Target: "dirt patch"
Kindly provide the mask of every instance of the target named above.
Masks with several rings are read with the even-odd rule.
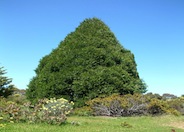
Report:
[[[184,122],[180,121],[181,122],[173,122],[169,124],[166,125],[169,126],[177,128],[184,129]]]

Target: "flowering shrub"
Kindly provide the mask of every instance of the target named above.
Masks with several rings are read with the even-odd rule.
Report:
[[[113,95],[103,98],[96,98],[92,100],[87,102],[87,104],[92,110],[94,115],[107,116],[125,116],[142,115],[146,115],[147,113],[146,108],[147,110],[147,105],[146,100],[141,94],[127,95],[123,95],[113,94]]]
[[[33,105],[29,102],[27,102],[23,104],[18,104],[14,102],[10,101],[7,101],[6,104],[2,103],[0,109],[0,123],[3,122],[8,122],[12,123],[17,122],[27,122],[31,123],[46,122],[50,124],[59,124],[59,125],[66,121],[66,115],[68,115],[72,109],[74,104],[73,102],[69,102],[69,101],[62,98],[60,99],[50,98],[52,99],[44,99],[40,100],[34,105]]]
[[[6,108],[4,112],[8,115],[7,116],[6,120],[8,121],[12,121],[19,122],[21,119],[22,112],[21,111],[21,107],[16,104],[17,103],[12,102],[8,102],[9,104]]]
[[[167,101],[170,107],[178,111],[179,113],[180,111],[180,114],[184,115],[184,97],[178,97],[180,98],[172,99]]]
[[[7,124],[2,124],[1,122],[3,122],[3,117],[0,116],[0,124],[0,128],[3,127],[7,126],[5,125]]]
[[[168,114],[172,114],[178,116],[181,114],[176,108],[172,107],[171,106],[170,101],[159,100],[157,99],[152,99],[149,104],[148,107],[148,113],[152,115],[160,115],[165,113]],[[174,104],[177,105],[179,104]],[[175,100],[174,98],[173,100]]]
[[[156,99],[152,99],[149,104],[148,107],[148,113],[150,113],[152,115],[157,115],[161,114],[166,113],[166,111],[168,108],[169,107],[167,103],[164,101]]]
[[[182,97],[169,100],[164,100],[158,96],[157,95],[147,94],[149,95],[136,94],[132,95],[128,94],[129,95],[123,95],[113,94],[113,95],[106,97],[101,98],[99,97],[89,101],[85,104],[87,104],[89,108],[91,108],[93,115],[102,116],[131,116],[150,115],[155,115],[170,114],[177,115],[177,116],[184,113],[184,98],[182,98]]]
[[[62,98],[58,99],[52,98],[48,100],[47,100],[45,104],[42,105],[42,114],[43,114],[42,116],[44,121],[47,121],[47,123],[52,124],[57,124],[59,125],[66,121],[66,115],[68,115],[70,113],[73,108],[74,103],[72,101],[71,103],[67,100]]]

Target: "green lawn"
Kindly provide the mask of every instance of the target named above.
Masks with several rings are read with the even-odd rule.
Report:
[[[43,124],[32,124],[22,123],[6,124],[5,128],[0,127],[0,132],[171,132],[171,129],[175,129],[176,132],[184,132],[184,116],[177,117],[173,116],[169,116],[151,117],[123,117],[119,118],[103,117],[81,117],[73,116],[68,118],[68,123],[64,125],[60,126],[49,125]],[[73,125],[70,123],[74,121]]]

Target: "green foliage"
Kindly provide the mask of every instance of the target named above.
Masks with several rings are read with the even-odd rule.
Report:
[[[100,20],[96,18],[84,20],[76,30],[68,35],[66,37],[59,45],[59,46],[50,53],[41,59],[39,64],[35,71],[36,75],[30,82],[28,86],[27,93],[27,98],[33,102],[41,98],[50,98],[54,97],[58,98],[62,97],[74,101],[76,106],[83,106],[86,101],[92,99],[101,95],[109,96],[113,93],[128,94],[139,93],[143,93],[146,91],[146,87],[143,81],[139,77],[136,67],[134,56],[130,51],[122,47],[118,41],[115,36],[105,24]]]
[[[167,114],[172,114],[178,116],[181,114],[179,111],[172,106],[171,107],[170,101],[160,100],[156,99],[152,99],[148,105],[148,113],[152,115],[156,115]],[[178,105],[180,104],[176,104],[174,105]]]
[[[0,117],[2,118],[1,121],[4,122],[16,123],[20,122],[37,123],[45,122],[49,124],[55,124],[59,125],[63,124],[66,120],[67,119],[66,116],[67,115],[69,114],[73,107],[73,102],[70,103],[66,100],[62,98],[60,99],[52,99],[48,100],[48,99],[39,100],[37,104],[33,105],[29,102],[27,102],[23,104],[22,103],[18,104],[14,102],[10,101],[6,101],[6,103],[5,104],[3,99],[3,102],[1,99],[0,104],[1,104],[0,111]]]
[[[4,67],[0,67],[0,96],[7,97],[13,93],[14,86],[12,84],[11,86],[12,79],[9,78],[3,75],[6,74],[6,70],[4,70]]]
[[[87,102],[87,105],[93,110],[93,114],[95,115],[112,116],[125,116],[142,115],[146,115],[147,113],[147,101],[144,96],[140,94],[128,95],[124,95],[124,96],[116,94],[114,94],[108,97],[102,98],[96,98],[92,100]]]
[[[162,99],[165,100],[176,99],[178,97],[172,94],[166,93],[162,95]]]
[[[46,101],[46,104],[43,104],[43,109],[42,107],[44,115],[43,116],[43,121],[44,119],[47,123],[52,124],[56,124],[60,125],[64,122],[65,122],[67,118],[66,119],[66,115],[68,115],[71,111],[73,107],[74,103],[73,102],[69,103],[69,101],[65,99],[62,98],[60,99],[51,98],[51,99]]]
[[[7,106],[7,100],[5,98],[1,97],[0,98],[0,110],[1,110],[5,107]]]
[[[0,129],[2,126],[2,128],[6,126],[6,124],[0,124]]]
[[[73,112],[72,113],[73,115],[84,116],[92,116],[93,114],[93,110],[88,106],[84,106],[80,108],[75,108]]]
[[[15,122],[19,122],[21,119],[21,121],[26,120],[22,118],[22,111],[20,106],[13,102],[9,102],[9,104],[6,108],[5,110],[5,114],[7,114],[7,121],[10,120],[8,121]]]
[[[177,132],[183,132],[182,125],[183,127],[184,116],[177,117],[175,116],[153,116],[155,117],[150,116],[144,117],[146,116],[136,117],[122,117],[118,118],[106,117],[89,117],[69,116],[65,125],[57,126],[59,125],[50,125],[43,123],[30,124],[26,123],[15,123],[13,124],[7,123],[7,125],[3,128],[0,127],[0,131],[5,132],[171,132],[171,129],[173,129]],[[129,125],[133,127],[128,127]]]
[[[132,116],[149,115],[153,115],[172,114],[177,116],[181,114],[183,114],[184,108],[184,102],[183,97],[173,99],[169,100],[162,99],[158,99],[159,96],[148,93],[149,94],[144,95],[140,94],[128,95],[123,95],[114,94],[110,96],[106,97],[96,98],[87,102],[86,104],[87,104],[89,108],[87,109],[91,109],[91,113],[93,113],[93,115],[102,116]]]
[[[126,128],[130,128],[133,127],[133,126],[126,122],[122,122],[124,123],[121,123],[121,126]]]
[[[7,99],[7,101],[12,101],[18,104],[18,105],[22,105],[27,102],[29,101],[26,99],[26,96],[18,93],[13,93],[13,94],[8,96]]]
[[[7,125],[5,124],[4,123],[3,119],[4,121],[3,117],[0,116],[0,128],[3,128]]]
[[[180,112],[180,114],[184,115],[184,97],[178,97],[180,98],[171,99],[167,101],[168,105],[175,110],[177,110],[172,112],[175,112],[177,111]],[[177,113],[176,114],[177,116]]]
[[[160,115],[164,113],[166,113],[166,111],[168,108],[169,107],[167,103],[164,101],[156,99],[152,99],[148,106],[148,112],[152,115]]]

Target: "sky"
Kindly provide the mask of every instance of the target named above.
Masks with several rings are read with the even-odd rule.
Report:
[[[64,40],[67,35],[75,30],[84,19],[96,17],[102,20],[112,31],[122,46],[130,50],[135,55],[135,59],[140,77],[144,80],[148,87],[148,92],[157,93],[162,95],[164,93],[170,93],[179,96],[184,94],[184,14],[184,0],[0,0],[0,67],[3,66],[7,72],[6,76],[13,79],[13,84],[20,89],[26,89],[31,78],[36,75],[34,71],[38,65],[41,58],[50,53],[53,49],[57,47],[60,41]]]

